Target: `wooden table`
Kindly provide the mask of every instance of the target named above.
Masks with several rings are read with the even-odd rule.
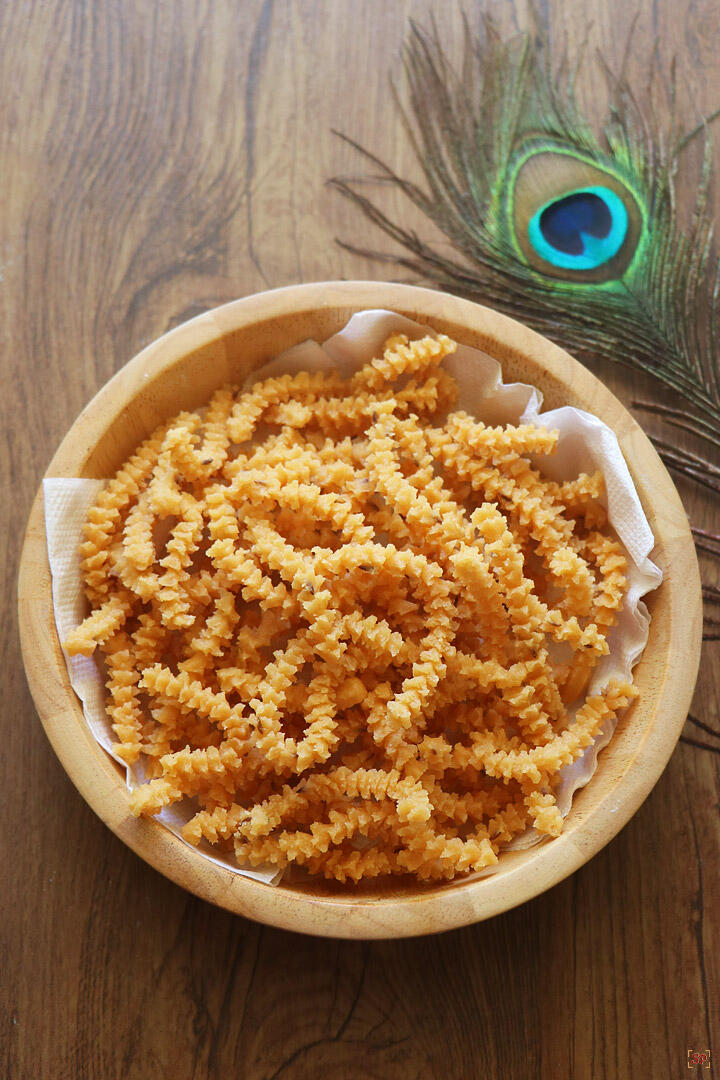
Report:
[[[369,231],[350,206],[323,184],[329,176],[359,168],[353,153],[330,134],[337,127],[372,147],[403,172],[413,171],[386,85],[411,15],[423,21],[434,10],[449,48],[458,50],[463,30],[455,5],[417,0],[93,0],[14,0],[0,12],[0,163],[0,303],[2,307],[2,569],[6,613],[0,625],[4,658],[2,770],[3,813],[0,906],[0,1079],[185,1080],[192,1078],[409,1078],[685,1077],[688,1050],[720,1049],[720,792],[717,754],[681,744],[653,794],[621,835],[579,873],[532,903],[484,924],[434,938],[373,944],[315,940],[263,928],[197,901],[143,864],[99,822],[73,789],[47,744],[25,684],[13,615],[17,556],[32,496],[55,447],[85,402],[137,350],[170,327],[214,304],[264,288],[313,279],[381,277],[388,269],[339,249],[335,237],[365,242]],[[681,63],[680,104],[687,118],[720,104],[720,10],[712,0],[695,0],[678,10],[673,0],[646,0],[641,6],[630,70],[638,72],[655,36],[664,61],[676,50]],[[617,63],[636,4],[545,1],[537,4],[539,20],[577,46],[588,14],[595,21],[590,39]],[[715,725],[720,685],[718,646],[707,646],[695,708]],[[528,24],[526,4],[488,4],[505,31]],[[698,522],[719,527],[720,515],[687,488],[687,505]],[[588,62],[581,81],[592,101],[601,96],[599,72]],[[615,370],[603,375],[626,401],[638,387]],[[474,26],[486,4],[465,4]]]

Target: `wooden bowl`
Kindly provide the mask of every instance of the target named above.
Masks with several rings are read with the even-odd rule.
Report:
[[[599,768],[588,786],[576,794],[562,836],[526,851],[502,854],[497,871],[489,877],[431,886],[399,882],[340,888],[321,882],[269,886],[234,874],[210,862],[155,821],[134,819],[129,813],[128,794],[120,769],[93,739],[70,683],[54,624],[41,490],[34,501],[23,549],[19,582],[19,609],[23,654],[29,684],[45,730],[64,768],[86,801],[117,835],[156,869],[192,892],[231,911],[265,923],[310,934],[352,938],[392,938],[438,932],[488,918],[532,898],[567,877],[608,843],[634,814],[659,777],[679,737],[694,688],[701,644],[701,590],[695,550],[684,511],[671,479],[642,429],[610,391],[566,352],[520,324],[489,309],[433,290],[374,282],[342,282],[297,286],[247,297],[193,319],[147,347],[102,388],[74,423],[47,470],[47,477],[110,477],[142,439],[164,419],[205,402],[220,384],[241,381],[249,371],[307,337],[322,341],[339,330],[356,310],[386,307],[489,353],[501,361],[505,380],[521,379],[542,389],[546,409],[569,403],[596,414],[616,432],[656,539],[653,557],[666,574],[662,587],[647,598],[653,618],[648,646],[634,673],[640,696],[599,758]]]

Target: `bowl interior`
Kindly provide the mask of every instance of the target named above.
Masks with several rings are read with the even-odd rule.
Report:
[[[616,431],[657,542],[652,557],[666,573],[664,584],[646,598],[653,618],[649,643],[634,675],[641,697],[621,721],[591,783],[575,795],[562,837],[522,852],[505,853],[493,874],[441,885],[420,885],[404,880],[381,881],[349,888],[312,879],[285,881],[277,889],[230,874],[178,840],[155,822],[136,821],[128,816],[127,792],[120,769],[91,738],[69,681],[53,624],[41,499],[36,500],[28,529],[20,583],[21,630],[28,678],[45,728],[68,773],[98,814],[147,861],[178,882],[216,903],[259,919],[307,932],[363,937],[394,936],[445,929],[495,914],[545,889],[573,871],[607,842],[636,810],[660,774],[679,735],[692,692],[698,661],[701,622],[697,562],[684,513],[672,482],[641,429],[607,388],[559,348],[513,321],[476,305],[424,289],[375,283],[339,283],[285,289],[236,302],[187,323],[147,348],[106,385],[79,417],[50,465],[47,476],[111,477],[138,444],[165,418],[203,404],[222,383],[241,383],[247,374],[285,349],[310,337],[322,341],[342,328],[354,311],[386,306],[493,356],[502,364],[504,380],[531,382],[543,392],[547,409],[568,403],[594,413]],[[669,678],[669,657],[675,658],[673,679]]]

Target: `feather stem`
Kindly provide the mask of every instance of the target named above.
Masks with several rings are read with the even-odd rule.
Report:
[[[718,431],[716,427],[700,418],[690,416],[681,410],[673,408],[663,403],[657,403],[635,400],[632,404],[636,408],[661,416],[667,423],[715,443],[718,438]]]
[[[720,116],[720,106],[705,117],[693,128],[682,137],[677,144],[674,153],[674,157],[677,157],[696,136],[702,132],[716,119]]]
[[[666,451],[661,451],[660,456],[665,464],[681,475],[700,484],[716,494],[720,494],[720,485],[714,483],[703,473],[693,468],[683,461],[673,457],[673,455]]]
[[[709,531],[697,526],[691,525],[691,528],[694,535],[701,537],[720,546],[720,534],[710,531]]]
[[[693,529],[695,546],[700,551],[713,558],[720,559],[720,542],[706,539],[701,536],[696,535]]]
[[[705,554],[715,558],[720,559],[720,549],[710,547],[706,543],[701,540],[696,539],[695,544],[696,548]]]

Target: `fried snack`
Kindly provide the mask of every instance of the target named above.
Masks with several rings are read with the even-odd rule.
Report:
[[[89,514],[81,553],[90,614],[64,644],[69,654],[103,653],[117,755],[130,766],[141,762],[148,778],[130,796],[134,814],[153,815],[172,803],[194,798],[198,809],[183,831],[188,843],[213,845],[245,867],[294,865],[342,882],[388,874],[411,874],[422,880],[447,879],[493,865],[508,842],[532,826],[540,835],[557,836],[564,825],[556,800],[561,769],[576,760],[637,693],[632,685],[619,681],[582,700],[628,590],[624,550],[606,526],[601,473],[559,483],[543,479],[542,458],[555,450],[558,433],[529,425],[488,427],[453,407],[457,388],[441,365],[456,345],[442,334],[414,341],[394,334],[378,356],[349,379],[309,372],[266,379],[245,393],[224,387],[203,412],[183,413],[154,433],[109,483]]]

